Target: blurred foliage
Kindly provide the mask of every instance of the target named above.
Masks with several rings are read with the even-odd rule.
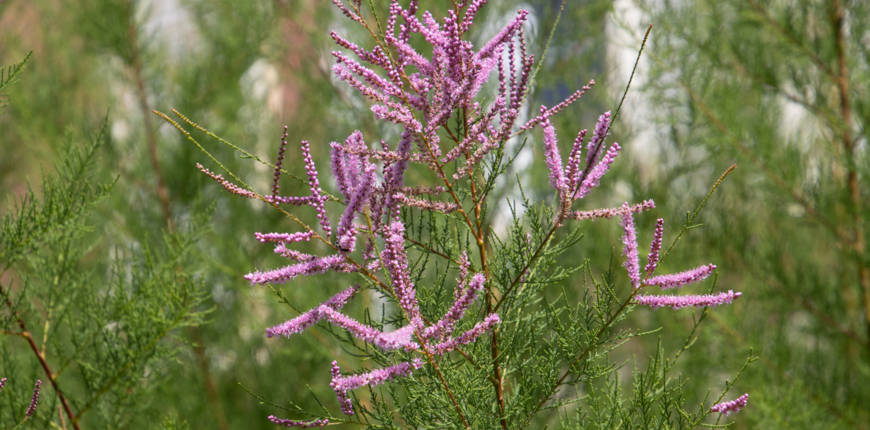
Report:
[[[712,379],[738,365],[730,351],[754,346],[761,356],[759,364],[745,373],[738,390],[750,392],[750,404],[736,428],[841,429],[867,429],[870,418],[870,260],[866,231],[870,193],[868,138],[870,119],[870,4],[861,1],[785,2],[755,0],[701,1],[638,3],[655,26],[648,57],[649,75],[645,91],[657,149],[642,164],[652,166],[648,179],[633,185],[655,199],[659,207],[673,213],[686,209],[681,192],[734,162],[740,165],[704,217],[699,240],[684,246],[679,255],[708,258],[719,265],[724,283],[745,295],[730,313],[717,313],[698,342],[702,354],[684,362],[690,385],[701,389]],[[655,313],[650,325],[677,329]]]

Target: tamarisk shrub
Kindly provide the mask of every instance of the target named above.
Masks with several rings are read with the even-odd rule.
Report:
[[[344,330],[344,349],[367,361],[365,370],[341,369],[335,360],[330,383],[338,400],[337,407],[311,413],[291,403],[293,418],[269,417],[276,425],[307,428],[348,423],[375,428],[525,428],[533,422],[559,419],[566,425],[630,428],[653,424],[689,428],[699,425],[712,410],[704,405],[693,412],[684,409],[680,380],[666,374],[691,341],[670,361],[658,350],[645,371],[635,370],[632,396],[626,396],[609,352],[642,332],[615,328],[637,305],[679,308],[689,306],[703,308],[695,330],[710,306],[730,303],[741,293],[671,296],[639,295],[646,287],[675,288],[706,280],[717,267],[711,264],[675,274],[654,275],[662,260],[663,220],[658,221],[645,270],[641,273],[634,216],[655,208],[651,200],[615,208],[576,211],[572,208],[598,186],[622,148],[606,141],[616,115],[603,113],[586,143],[587,130],[579,131],[564,164],[551,118],[592,88],[594,80],[555,107],[541,106],[537,117],[519,125],[519,114],[533,82],[534,54],[528,53],[523,32],[530,13],[522,10],[489,40],[474,46],[467,33],[486,1],[456,2],[437,18],[413,0],[405,6],[392,0],[385,22],[376,24],[359,0],[333,1],[345,16],[371,33],[374,48],[366,49],[332,31],[335,76],[371,101],[373,115],[402,129],[398,141],[370,145],[358,130],[341,143],[331,142],[331,170],[338,196],[326,193],[308,141],[301,142],[308,196],[285,196],[278,193],[288,135],[285,127],[270,192],[261,194],[227,171],[237,184],[199,165],[201,170],[233,194],[265,202],[282,211],[288,206],[312,207],[319,226],[309,226],[285,210],[298,229],[290,233],[255,233],[260,242],[274,244],[276,253],[292,261],[284,267],[253,271],[244,277],[253,285],[269,286],[282,297],[275,285],[301,281],[297,278],[337,272],[357,274],[359,281],[316,307],[266,330],[267,337],[287,337],[315,327]],[[525,194],[506,203],[512,216],[509,226],[493,227],[490,214],[501,204],[492,198],[494,189],[512,164],[521,145],[506,144],[539,127],[543,133],[543,151],[555,197],[552,202],[534,202]],[[570,222],[613,217],[621,218],[628,289],[613,280],[612,272],[596,278],[586,260],[564,268],[557,260],[581,239],[582,226],[568,227]],[[346,304],[365,292],[391,304],[381,319],[366,313],[362,322],[341,311]],[[544,299],[544,293],[575,271],[583,271],[586,281],[575,304],[564,291],[555,301]],[[313,241],[322,242],[323,256],[293,250],[294,243]],[[194,141],[181,125],[159,113]],[[189,125],[205,130],[176,112]]]

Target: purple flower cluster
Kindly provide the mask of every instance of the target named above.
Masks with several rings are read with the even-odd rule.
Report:
[[[677,287],[681,288],[686,285],[704,280],[716,269],[716,265],[711,264],[690,270],[675,274],[661,275],[649,278],[645,282],[646,285],[655,286],[660,286],[663,290]],[[653,270],[648,271],[651,273],[656,268],[653,265]]]
[[[30,405],[29,406],[25,413],[25,419],[31,416],[35,413],[39,398],[40,390],[41,380],[37,380],[34,389]]]
[[[375,386],[387,381],[391,381],[396,377],[412,375],[413,370],[421,368],[423,364],[421,359],[417,358],[410,362],[406,362],[385,368],[365,373],[347,376],[341,376],[337,362],[334,361],[332,370],[333,378],[330,385],[334,390],[340,402],[342,412],[348,415],[353,415],[352,403],[347,394],[348,391],[365,386]]]
[[[747,405],[748,399],[748,392],[740,397],[734,400],[727,402],[714,405],[711,409],[711,412],[723,413],[727,416],[733,413],[737,413],[741,409]]]
[[[650,295],[635,297],[636,304],[646,305],[656,309],[660,307],[670,307],[674,309],[679,309],[685,307],[714,307],[724,304],[730,304],[735,298],[740,297],[742,293],[730,291],[726,293],[698,295],[686,295],[682,296],[670,295]]]
[[[650,252],[648,255],[648,263],[645,269],[648,277],[653,271],[654,272],[658,264],[659,258],[659,253],[661,249],[663,237],[663,228],[664,220],[660,218],[657,221],[653,240],[650,247]]]
[[[598,209],[586,211],[576,211],[568,215],[568,218],[578,220],[593,220],[596,218],[603,218],[610,219],[616,216],[622,216],[627,212],[638,213],[655,208],[655,203],[651,200],[647,200],[643,202],[629,206],[624,205],[618,208],[614,208]]]
[[[623,212],[622,208],[570,212],[571,207],[576,200],[583,198],[600,185],[600,181],[615,160],[621,148],[618,143],[613,143],[602,157],[601,153],[610,126],[611,115],[609,111],[600,116],[592,137],[587,146],[585,165],[581,168],[582,149],[587,130],[581,130],[574,142],[568,157],[567,166],[563,166],[554,127],[549,120],[549,116],[563,108],[569,102],[578,98],[595,83],[591,81],[589,85],[555,108],[549,109],[542,105],[540,109],[540,115],[527,124],[540,124],[543,129],[543,141],[545,161],[550,172],[550,183],[559,195],[561,209],[556,216],[556,224],[560,225],[567,219],[593,219],[599,217],[609,218]],[[654,203],[650,200],[640,205],[631,206],[627,210],[638,212],[654,207]]]
[[[627,269],[635,291],[644,286],[660,286],[663,290],[677,287],[681,288],[686,285],[702,281],[711,275],[716,268],[713,264],[701,266],[694,269],[672,274],[652,276],[658,266],[660,252],[663,233],[663,219],[657,221],[654,238],[651,244],[646,269],[646,276],[641,280],[639,263],[637,235],[632,214],[635,210],[626,203],[622,207],[620,211],[624,233],[622,240],[624,244],[623,255],[627,255],[627,261],[623,264]],[[741,293],[728,292],[717,295],[658,296],[644,296],[636,298],[635,303],[650,306],[654,308],[665,306],[677,309],[688,306],[714,306],[722,304],[730,304],[734,298],[739,297]]]
[[[344,376],[334,361],[331,384],[344,414],[354,414],[349,391],[366,386],[375,386],[399,377],[406,377],[427,364],[434,364],[433,357],[467,346],[502,321],[497,313],[467,312],[489,284],[487,273],[473,273],[470,261],[463,251],[452,307],[439,319],[426,317],[421,312],[405,246],[407,238],[401,208],[444,213],[458,212],[468,220],[463,201],[454,191],[456,181],[475,178],[480,170],[478,165],[516,133],[540,125],[543,130],[543,148],[550,181],[559,196],[556,226],[568,220],[622,217],[624,253],[634,293],[644,286],[678,287],[707,278],[716,267],[711,265],[680,273],[651,277],[658,263],[663,223],[658,223],[646,270],[646,278],[641,278],[637,239],[632,215],[656,207],[651,200],[618,208],[571,212],[571,205],[597,187],[622,148],[616,142],[604,150],[612,119],[610,111],[600,116],[582,157],[587,130],[579,131],[564,166],[551,118],[591,89],[594,81],[552,108],[540,107],[540,115],[517,128],[521,105],[527,97],[534,57],[526,52],[523,26],[530,13],[522,9],[501,31],[475,51],[475,46],[464,37],[486,0],[457,1],[440,23],[431,12],[420,13],[417,0],[410,0],[406,8],[392,0],[382,39],[369,51],[331,32],[336,45],[356,55],[359,61],[336,50],[333,74],[371,101],[374,117],[400,125],[403,131],[394,146],[382,140],[380,149],[370,148],[357,130],[341,143],[331,142],[331,170],[341,199],[331,198],[322,190],[308,141],[301,144],[309,191],[308,196],[281,196],[279,183],[287,143],[285,127],[275,167],[271,194],[265,197],[237,186],[197,164],[201,170],[232,193],[278,205],[310,206],[315,210],[321,232],[295,219],[304,229],[294,233],[255,233],[261,243],[276,243],[275,252],[294,262],[278,269],[251,272],[244,277],[254,285],[281,284],[297,278],[329,272],[360,272],[375,288],[393,298],[407,324],[388,332],[363,324],[340,312],[362,289],[354,285],[303,314],[266,330],[267,337],[289,337],[323,321],[338,326],[354,337],[385,351],[400,350],[427,358],[427,363],[418,357],[385,368]],[[709,306],[729,302],[741,294],[729,292],[726,296],[648,296],[635,298],[635,302],[656,307]],[[436,173],[442,185],[405,185],[409,163],[419,163]],[[346,17],[372,30],[363,17],[360,0],[332,0]],[[333,249],[328,256],[311,255],[289,248],[293,244],[314,239]],[[269,416],[270,422],[289,427],[324,427],[329,420],[297,421]],[[484,103],[474,100],[492,74],[499,80],[496,94]],[[326,207],[327,200],[344,205],[333,235]],[[483,316],[470,330],[456,335],[454,330],[466,313]],[[466,127],[455,135],[448,124],[456,116]],[[456,144],[443,153],[441,142],[446,133]],[[354,254],[359,234],[365,240],[360,260]],[[532,260],[531,235],[523,257]],[[365,224],[356,223],[360,215],[365,215]],[[519,280],[525,282],[528,266]],[[430,45],[418,52],[423,43]]]

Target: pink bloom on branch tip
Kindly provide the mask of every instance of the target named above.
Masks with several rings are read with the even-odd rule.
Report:
[[[288,419],[282,419],[271,415],[267,418],[274,424],[286,427],[311,428],[315,427],[322,428],[329,424],[329,419],[319,419],[312,421],[296,421]]]
[[[470,330],[457,337],[451,339],[435,346],[433,352],[436,354],[442,354],[456,349],[461,345],[465,345],[472,342],[478,337],[484,333],[490,331],[494,326],[500,322],[500,316],[494,313],[489,315],[482,321],[478,323]]]
[[[275,165],[273,177],[273,186],[271,196],[273,197],[277,196],[279,189],[279,182],[284,155],[287,143],[288,132],[288,127],[284,125],[284,131],[281,140],[279,148],[279,153]]]
[[[708,294],[702,295],[687,295],[683,296],[669,295],[651,295],[639,296],[634,299],[636,304],[649,306],[655,309],[662,307],[670,307],[674,309],[678,309],[691,306],[696,307],[714,307],[725,304],[729,304],[743,293],[738,292],[728,291],[727,293],[721,293],[713,295]]]
[[[413,371],[423,366],[421,359],[417,358],[410,362],[406,362],[385,368],[365,373],[347,376],[341,376],[337,362],[334,361],[332,370],[333,378],[330,384],[340,401],[340,405],[343,413],[347,415],[353,415],[352,403],[347,394],[347,391],[359,388],[365,386],[377,386],[384,382],[393,380],[396,377],[403,377],[411,375]]]
[[[663,227],[664,219],[658,219],[656,225],[654,236],[650,249],[650,253],[648,255],[648,263],[644,270],[649,274],[653,273],[657,266],[659,259],[659,253],[661,249],[663,236]]]
[[[741,409],[747,405],[748,399],[748,392],[742,396],[734,400],[714,405],[711,409],[711,412],[723,413],[727,416],[733,413],[737,413]]]
[[[424,330],[423,337],[426,338],[450,336],[454,330],[456,322],[460,320],[466,311],[471,305],[477,297],[478,293],[483,289],[486,279],[482,273],[476,273],[463,289],[462,284],[457,288],[458,292],[455,296],[455,302],[442,319]]]
[[[550,183],[555,189],[561,193],[566,191],[566,184],[561,157],[558,147],[554,127],[550,122],[548,117],[545,117],[542,123],[542,127],[544,131],[544,135],[543,139],[545,160],[550,172]],[[546,113],[546,109],[543,105],[541,108],[542,115]]]
[[[32,416],[35,412],[38,403],[40,391],[41,380],[37,380],[33,393],[30,405],[29,406],[25,413],[25,418]]]
[[[372,344],[384,350],[409,349],[415,349],[420,346],[411,340],[415,329],[420,324],[419,320],[415,320],[406,326],[388,333],[384,333],[361,323],[334,310],[330,307],[321,305],[319,310],[325,318],[331,323],[342,327],[355,337]]]
[[[385,248],[383,252],[384,258],[382,259],[387,267],[392,281],[392,288],[401,308],[405,311],[408,317],[412,320],[419,316],[420,311],[418,305],[414,285],[410,279],[410,270],[404,245],[404,225],[398,221],[394,221],[389,227],[386,233]]]
[[[593,220],[597,218],[604,218],[609,219],[616,216],[621,216],[627,213],[638,213],[655,208],[655,204],[653,200],[648,200],[627,207],[624,205],[617,208],[608,208],[585,211],[576,211],[568,215],[566,218],[578,220]]]
[[[326,302],[286,322],[266,330],[267,336],[270,338],[274,336],[281,335],[288,337],[293,334],[301,332],[317,323],[317,322],[326,318],[325,314],[321,311],[321,307],[325,306],[337,311],[341,309],[357,292],[357,287],[355,286],[338,293]]]
[[[574,197],[576,200],[584,197],[594,188],[599,186],[600,180],[609,169],[621,149],[620,145],[618,143],[614,143],[608,150],[603,158],[589,171],[584,179],[575,192]]]
[[[663,290],[677,287],[681,288],[688,284],[699,282],[710,276],[717,266],[710,264],[709,265],[701,266],[697,268],[674,274],[660,275],[647,279],[643,284],[653,286],[660,286]]]
[[[255,233],[255,238],[262,243],[273,242],[292,242],[309,241],[312,236],[313,236],[314,232],[310,231],[308,232],[286,233]]]
[[[255,272],[247,274],[244,278],[252,283],[252,285],[277,284],[284,283],[300,275],[307,276],[324,273],[331,269],[338,269],[340,264],[346,260],[345,256],[338,254],[325,257],[316,257],[309,261],[264,272]]]
[[[569,190],[576,190],[582,171],[580,168],[580,160],[582,152],[582,146],[587,130],[584,129],[580,131],[575,139],[571,152],[570,151],[566,169],[566,179]]]
[[[622,216],[622,225],[624,232],[622,239],[624,245],[623,254],[627,256],[626,262],[622,265],[627,269],[634,290],[640,287],[640,275],[638,249],[637,234],[630,208],[627,203],[622,206],[623,215]]]
[[[229,192],[233,194],[252,199],[258,198],[258,196],[255,192],[244,189],[228,181],[220,174],[215,174],[197,162],[196,167],[223,187]]]
[[[586,163],[587,169],[597,161],[600,151],[603,146],[605,140],[610,126],[611,116],[611,112],[609,110],[599,117],[597,124],[592,137],[587,146],[587,150]]]

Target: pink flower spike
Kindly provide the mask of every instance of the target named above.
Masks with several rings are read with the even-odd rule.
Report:
[[[244,277],[254,285],[258,284],[262,285],[267,283],[274,284],[284,283],[300,275],[306,276],[324,273],[328,270],[340,268],[340,264],[345,261],[345,257],[341,254],[324,257],[317,257],[310,261],[281,268],[265,272],[256,272],[250,273]]]
[[[628,271],[632,284],[633,289],[640,288],[640,276],[638,250],[637,234],[629,206],[625,203],[622,208],[624,212],[621,224],[624,230],[624,234],[622,240],[624,244],[623,255],[627,255],[627,260],[623,265]]]
[[[648,263],[644,270],[649,274],[652,274],[656,269],[659,259],[659,253],[662,245],[663,231],[663,227],[664,219],[658,219],[656,225],[653,242],[652,241],[648,258]]]
[[[419,323],[419,320],[415,320],[411,324],[389,333],[384,333],[361,323],[336,311],[329,307],[321,305],[318,309],[328,321],[345,329],[355,337],[379,347],[384,350],[409,349],[415,349],[420,346],[411,340],[414,330]]]
[[[311,154],[310,147],[308,141],[302,141],[301,146],[309,185],[312,196],[315,200],[310,204],[316,209],[320,223],[327,236],[331,236],[331,228],[326,213],[324,205],[325,197],[319,183],[317,170]]]
[[[489,315],[482,321],[478,323],[470,330],[457,337],[451,339],[435,346],[433,352],[434,353],[439,355],[456,349],[461,345],[465,345],[472,342],[478,337],[484,333],[490,331],[494,325],[500,322],[500,316],[494,313]]]
[[[215,174],[197,162],[196,167],[223,187],[228,191],[233,194],[252,199],[258,198],[258,196],[255,192],[244,189],[228,181],[220,174]]]
[[[273,242],[294,242],[309,241],[314,234],[313,230],[308,232],[286,233],[255,233],[255,238],[262,243]]]
[[[579,166],[582,152],[582,145],[588,130],[585,129],[580,131],[575,139],[572,149],[570,152],[566,168],[566,179],[569,190],[576,190],[579,182],[582,171]]]
[[[353,415],[352,403],[347,395],[347,391],[359,388],[365,386],[376,386],[381,384],[386,381],[390,381],[397,377],[410,376],[414,370],[421,368],[423,364],[419,357],[410,362],[407,362],[361,374],[346,376],[340,376],[340,370],[334,360],[332,370],[333,378],[330,385],[336,393],[341,405],[342,412],[348,415]]]
[[[617,208],[612,208],[598,209],[587,211],[576,211],[568,215],[566,218],[578,220],[593,220],[596,218],[604,218],[609,219],[616,216],[621,216],[629,212],[634,213],[638,213],[655,208],[655,204],[653,200],[646,200],[641,203],[635,204],[628,207],[624,206]]]
[[[544,142],[544,153],[547,165],[550,171],[550,183],[560,194],[564,194],[566,190],[566,184],[561,157],[558,147],[555,133],[555,129],[547,117],[542,121],[542,127],[544,131],[543,144]],[[541,109],[542,115],[546,112],[546,108],[542,106]]]
[[[414,286],[410,278],[410,271],[408,263],[407,256],[404,246],[404,226],[400,221],[395,221],[390,225],[386,235],[385,246],[382,259],[387,267],[392,281],[392,288],[401,308],[405,311],[409,319],[413,320],[418,317],[420,313]]]
[[[714,295],[687,295],[683,296],[669,295],[652,295],[640,296],[635,299],[636,304],[649,306],[655,309],[662,307],[670,307],[674,309],[678,309],[689,306],[700,307],[704,307],[708,306],[713,307],[724,304],[729,304],[736,298],[743,294],[739,292],[728,291],[727,293],[722,293]]]
[[[742,396],[734,400],[727,402],[714,405],[711,409],[711,412],[724,413],[727,417],[732,413],[736,413],[740,411],[744,407],[745,407],[748,401],[748,392]]]
[[[33,393],[30,405],[29,406],[25,413],[25,419],[33,415],[34,414],[38,403],[40,391],[41,380],[37,380]]]
[[[614,143],[608,150],[603,159],[601,159],[598,163],[587,175],[574,194],[574,199],[579,199],[584,197],[594,188],[600,185],[600,180],[609,169],[610,165],[613,163],[621,148],[618,143]]]
[[[279,149],[279,153],[276,161],[275,166],[273,177],[273,186],[271,195],[273,198],[277,196],[279,189],[279,182],[284,155],[287,143],[288,131],[288,127],[284,125],[284,132],[282,136],[280,145]]]
[[[486,281],[484,274],[479,273],[474,275],[466,287],[461,289],[457,288],[459,292],[453,305],[444,317],[435,324],[427,328],[423,333],[423,337],[426,338],[450,336],[453,332],[456,322],[460,320],[466,311],[476,299],[477,295],[483,288]]]
[[[586,165],[588,169],[591,165],[595,164],[599,156],[601,148],[603,147],[610,125],[611,117],[611,112],[609,111],[600,116],[592,137],[587,146]]]
[[[716,269],[716,265],[710,264],[690,270],[674,274],[662,275],[657,276],[647,279],[643,284],[653,286],[660,286],[663,290],[677,287],[681,288],[686,285],[704,280]]]
[[[266,330],[267,336],[270,338],[274,336],[281,335],[289,338],[292,334],[299,333],[317,323],[317,322],[326,318],[320,308],[324,306],[337,311],[341,309],[349,300],[353,298],[357,291],[357,287],[354,286],[339,293],[324,303],[290,320]]]
[[[270,415],[268,418],[271,422],[277,425],[287,427],[310,428],[316,427],[321,428],[329,424],[329,419],[319,419],[312,421],[295,421],[288,419],[283,419]]]

